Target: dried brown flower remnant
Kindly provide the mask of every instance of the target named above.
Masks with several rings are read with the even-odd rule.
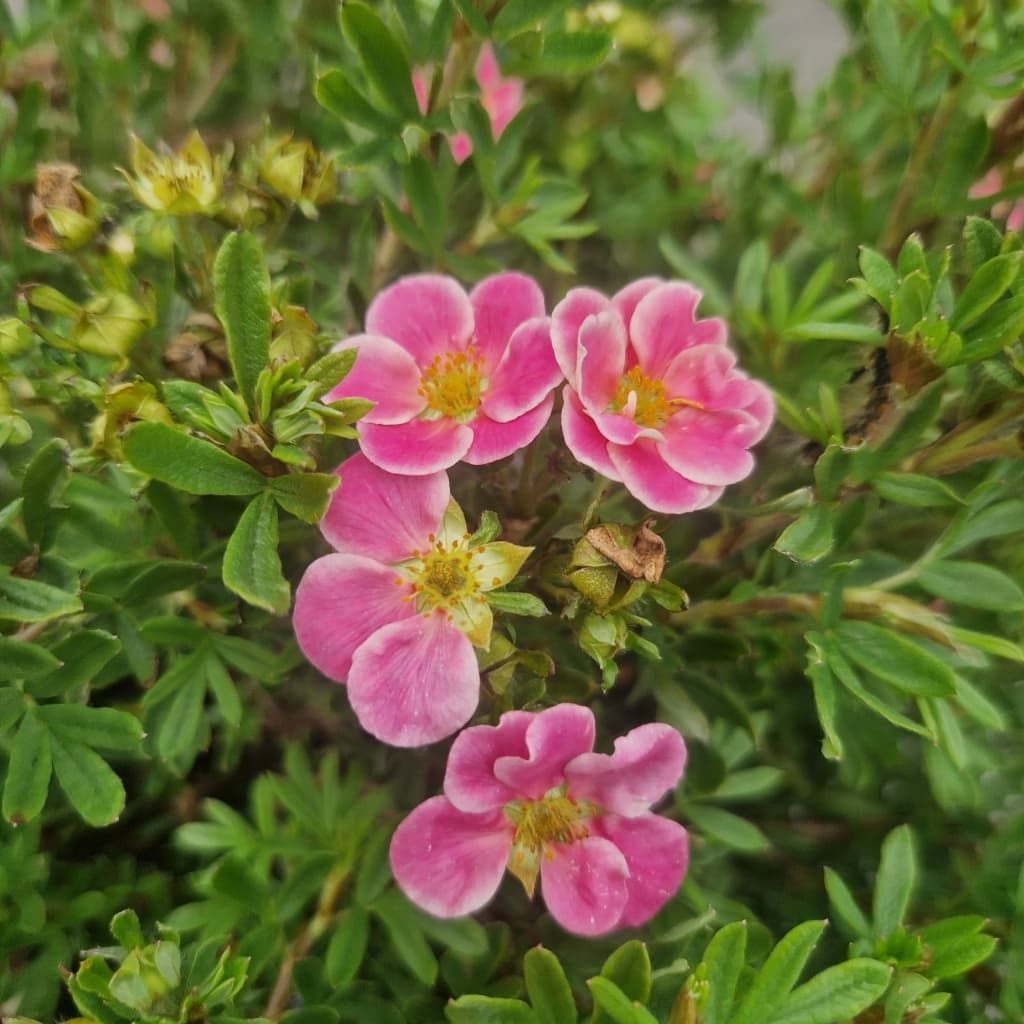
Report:
[[[79,171],[74,165],[65,163],[41,163],[36,165],[36,177],[29,203],[28,220],[29,236],[27,240],[29,245],[43,252],[55,252],[77,249],[89,242],[95,234],[98,224],[96,214],[97,204],[95,198],[77,182]]]
[[[602,555],[617,566],[626,575],[636,579],[643,579],[651,583],[657,583],[661,578],[666,558],[665,541],[651,530],[652,520],[647,520],[638,529],[631,546],[623,546],[622,541],[628,542],[621,528],[605,524],[594,527],[586,535],[587,541]]]
[[[195,381],[220,379],[228,375],[229,369],[227,350],[220,323],[211,314],[194,313],[188,317],[181,332],[169,342],[163,353],[163,360],[168,369],[186,379]]]

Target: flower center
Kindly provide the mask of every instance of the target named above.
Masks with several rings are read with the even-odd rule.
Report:
[[[532,897],[540,867],[540,856],[547,843],[571,843],[586,838],[589,834],[586,821],[598,814],[598,809],[585,801],[577,801],[564,795],[560,789],[550,791],[541,800],[512,802],[504,806],[504,814],[515,826],[515,835],[507,867],[522,883],[528,895]],[[553,856],[548,850],[547,857]]]
[[[647,377],[639,366],[635,366],[622,378],[610,406],[610,411],[625,414],[641,427],[658,428],[665,424],[678,408],[684,406],[702,409],[703,405],[697,401],[680,397],[670,398],[662,381]]]
[[[453,540],[447,547],[443,541],[430,536],[432,547],[425,553],[413,552],[414,559],[405,565],[405,571],[411,580],[418,612],[430,612],[436,608],[449,609],[477,592],[479,587],[473,571],[472,559],[476,551],[468,546],[468,533],[460,540]]]
[[[486,380],[483,375],[483,356],[478,353],[473,345],[469,345],[465,352],[448,352],[443,355],[436,355],[430,364],[422,373],[418,392],[427,402],[427,418],[444,417],[466,421],[475,415]]]

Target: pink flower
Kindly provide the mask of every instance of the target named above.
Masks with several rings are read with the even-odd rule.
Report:
[[[493,136],[496,141],[523,106],[524,83],[522,79],[514,77],[503,78],[492,47],[488,42],[481,47],[475,68],[475,78],[480,91],[481,104],[489,118]],[[421,114],[427,115],[429,101],[431,68],[413,68],[412,81]],[[449,137],[449,147],[457,164],[463,163],[472,152],[472,144],[466,132],[459,132]]]
[[[297,640],[306,657],[330,679],[347,683],[350,702],[362,727],[383,742],[405,747],[428,744],[452,734],[470,718],[478,703],[480,676],[473,647],[489,648],[493,616],[485,593],[511,581],[532,549],[505,543],[472,544],[461,509],[450,499],[448,476],[443,471],[413,478],[388,475],[358,453],[338,468],[342,480],[320,525],[323,534],[337,551],[311,563],[297,588],[293,620]]]
[[[404,475],[431,474],[463,460],[477,466],[504,458],[535,439],[548,419],[561,373],[552,352],[549,319],[545,317],[543,293],[533,279],[517,273],[503,273],[485,279],[468,295],[454,279],[433,273],[403,277],[378,295],[367,310],[366,333],[346,339],[336,347],[359,349],[353,370],[328,396],[328,400],[357,396],[375,401],[375,406],[358,424],[361,448],[368,459],[382,469]]]
[[[1006,230],[1016,232],[1024,228],[1024,199],[1012,203],[1008,201],[997,202],[991,209],[992,216],[997,218],[1006,217]],[[980,199],[994,195],[1003,190],[1004,184],[1003,176],[998,168],[993,167],[971,187],[968,193],[969,198]]]
[[[538,875],[547,908],[558,923],[569,932],[590,936],[645,923],[674,895],[684,875],[688,860],[687,832],[680,824],[649,812],[650,806],[676,785],[683,771],[687,752],[680,734],[666,724],[644,724],[616,741],[611,755],[593,753],[594,717],[588,708],[563,703],[539,713],[505,712],[497,726],[476,726],[461,732],[451,746],[442,795],[422,803],[401,823],[392,840],[390,858],[394,877],[409,899],[437,917],[455,917],[479,910],[495,895],[507,866],[532,897]]]
[[[551,332],[555,355],[568,381],[564,394],[562,425],[565,442],[577,459],[610,479],[621,482],[651,510],[676,514],[707,507],[719,498],[725,486],[747,477],[755,462],[747,449],[763,437],[772,422],[773,400],[767,388],[735,368],[736,357],[726,346],[726,327],[719,318],[696,320],[694,313],[702,294],[687,283],[647,278],[632,283],[610,299],[589,288],[572,289],[553,312]]]

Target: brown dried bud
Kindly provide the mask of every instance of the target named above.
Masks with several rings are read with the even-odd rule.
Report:
[[[166,346],[163,356],[164,365],[172,372],[186,379],[196,381],[221,379],[229,374],[229,364],[226,344],[220,323],[211,315],[202,312],[190,315],[183,326],[183,330]]]
[[[62,163],[44,164],[36,164],[36,178],[29,204],[28,225],[30,236],[27,241],[30,246],[44,252],[72,251],[88,243],[95,234],[98,227],[97,204],[95,197],[76,182],[80,172],[74,165]]]
[[[631,538],[632,531],[617,524],[602,524],[588,531],[585,538],[597,551],[620,569],[625,575],[656,584],[661,578],[666,558],[665,541],[651,530],[652,520],[646,520]]]

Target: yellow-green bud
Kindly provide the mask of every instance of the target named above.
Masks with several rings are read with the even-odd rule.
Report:
[[[221,157],[213,158],[198,132],[194,130],[177,151],[157,155],[133,135],[132,167],[134,178],[123,172],[129,187],[138,200],[152,210],[178,216],[214,212],[221,195],[223,180],[223,170]]]

